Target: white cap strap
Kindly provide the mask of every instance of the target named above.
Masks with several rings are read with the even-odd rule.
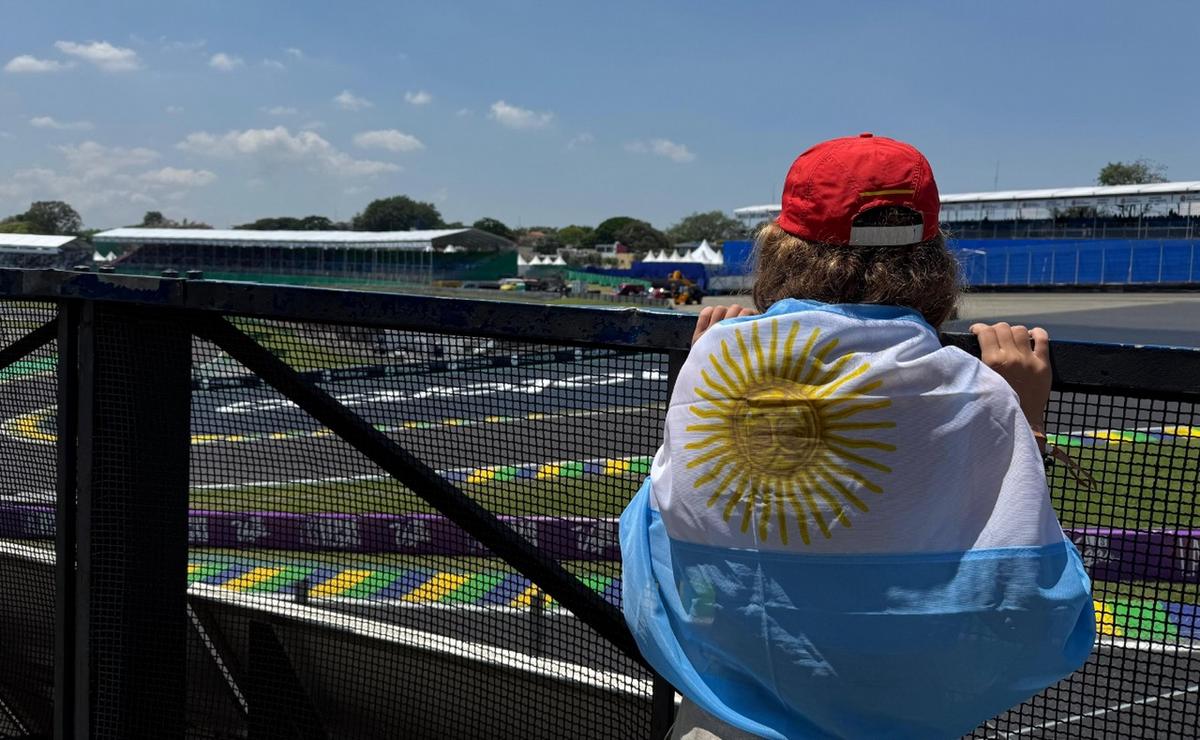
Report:
[[[881,226],[851,226],[849,245],[858,246],[897,246],[917,244],[922,241],[923,225],[918,223],[911,225]]]

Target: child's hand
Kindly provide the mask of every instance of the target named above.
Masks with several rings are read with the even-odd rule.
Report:
[[[1048,333],[1042,328],[1026,329],[1025,325],[1011,326],[1006,323],[998,323],[991,326],[976,322],[969,329],[978,338],[981,350],[981,360],[1005,379],[1017,393],[1023,412],[1041,445],[1044,439],[1044,412],[1050,395],[1051,379],[1051,368],[1048,349],[1049,341]]]
[[[693,346],[711,326],[725,319],[751,315],[757,313],[753,309],[740,307],[737,303],[729,306],[707,306],[701,310],[693,336],[692,341]]]

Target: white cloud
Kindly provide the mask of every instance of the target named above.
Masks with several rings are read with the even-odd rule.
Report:
[[[192,41],[169,41],[164,37],[160,37],[159,41],[162,51],[181,51],[185,52],[192,51],[198,51],[206,47],[207,41],[203,39],[199,39]]]
[[[4,67],[4,71],[8,73],[43,73],[60,71],[72,68],[74,64],[70,62],[62,62],[55,60],[43,60],[30,55],[20,55],[11,59]]]
[[[426,105],[432,102],[432,95],[426,91],[422,90],[415,92],[406,92],[404,98],[407,102],[413,105],[420,106]]]
[[[399,171],[399,166],[390,163],[370,160],[357,160],[340,151],[319,135],[311,131],[301,131],[294,135],[285,127],[279,126],[269,129],[249,129],[242,131],[233,130],[219,136],[204,131],[190,134],[176,146],[181,150],[196,154],[229,159],[252,158],[265,167],[276,167],[282,165],[305,165],[326,173],[342,176],[366,176]]]
[[[272,59],[263,59],[262,66],[269,69],[280,70],[285,70],[286,66],[280,61]]]
[[[86,141],[76,145],[59,146],[58,150],[62,153],[70,170],[90,176],[104,176],[123,170],[147,166],[159,158],[158,152],[147,148],[139,147],[129,148],[105,146],[93,141]]]
[[[334,101],[343,109],[355,111],[371,107],[374,105],[371,101],[365,98],[354,95],[351,91],[347,89],[334,97]]]
[[[577,148],[594,142],[594,137],[591,133],[585,132],[577,135],[569,140],[567,144],[567,149],[572,150]]]
[[[266,107],[260,107],[260,111],[275,116],[286,116],[295,115],[298,113],[298,109],[292,107],[276,105],[278,106]]]
[[[55,47],[65,54],[77,57],[103,70],[112,72],[137,70],[142,66],[137,54],[134,50],[115,46],[107,42],[99,41],[93,41],[82,44],[68,41],[56,41]]]
[[[472,111],[467,108],[461,108],[454,114],[458,117],[465,117],[471,115]]]
[[[325,122],[318,120],[314,120],[304,123],[300,128],[303,130],[319,130],[325,128],[326,126]]]
[[[230,72],[239,67],[243,66],[244,62],[242,58],[229,55],[223,52],[218,52],[211,57],[209,61],[209,66],[219,71],[226,72]]]
[[[284,52],[296,59],[300,59],[304,58],[304,54],[302,50],[298,48],[292,47],[287,47]]]
[[[158,152],[144,148],[109,147],[93,141],[87,141],[75,146],[56,147],[63,159],[61,168],[39,167],[16,171],[0,182],[0,202],[11,208],[32,200],[55,199],[65,200],[84,212],[88,209],[104,208],[104,218],[120,223],[136,216],[137,210],[156,206],[164,200],[177,200],[186,196],[187,189],[211,184],[218,177],[210,171],[183,169],[171,167],[145,171],[140,171],[159,158]]]
[[[677,163],[687,163],[695,160],[697,156],[684,145],[660,138],[661,139],[653,139],[648,142],[636,141],[626,145],[626,150],[637,153],[647,153],[667,158]]]
[[[138,176],[139,181],[156,185],[175,187],[202,187],[212,183],[218,178],[213,172],[206,170],[182,169],[167,166],[157,170],[145,172]]]
[[[175,105],[167,105],[164,110],[169,114],[178,114],[182,113],[185,109],[181,106]]]
[[[489,117],[507,127],[515,129],[540,129],[549,125],[553,118],[553,112],[539,112],[511,105],[501,100],[492,104],[490,110]]]
[[[41,128],[59,130],[89,130],[93,128],[93,124],[91,122],[84,120],[72,122],[61,122],[50,116],[40,116],[29,119],[30,125],[37,128]]]
[[[414,136],[394,129],[361,132],[354,137],[355,146],[366,149],[376,148],[396,152],[408,152],[420,150],[425,148],[422,142]]]

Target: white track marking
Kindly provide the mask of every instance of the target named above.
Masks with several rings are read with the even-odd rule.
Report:
[[[1200,683],[1181,689],[1177,689],[1150,697],[1146,697],[1075,715],[1034,725],[1005,733],[998,733],[995,737],[1004,738],[1020,736],[1041,730],[1049,729],[1061,725],[1102,716],[1109,713],[1122,711],[1139,706],[1146,706],[1162,701],[1200,692]]]

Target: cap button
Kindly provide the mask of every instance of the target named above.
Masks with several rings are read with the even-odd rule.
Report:
[[[873,133],[869,132],[864,132],[859,134],[860,139],[861,138],[871,138],[873,137]]]

